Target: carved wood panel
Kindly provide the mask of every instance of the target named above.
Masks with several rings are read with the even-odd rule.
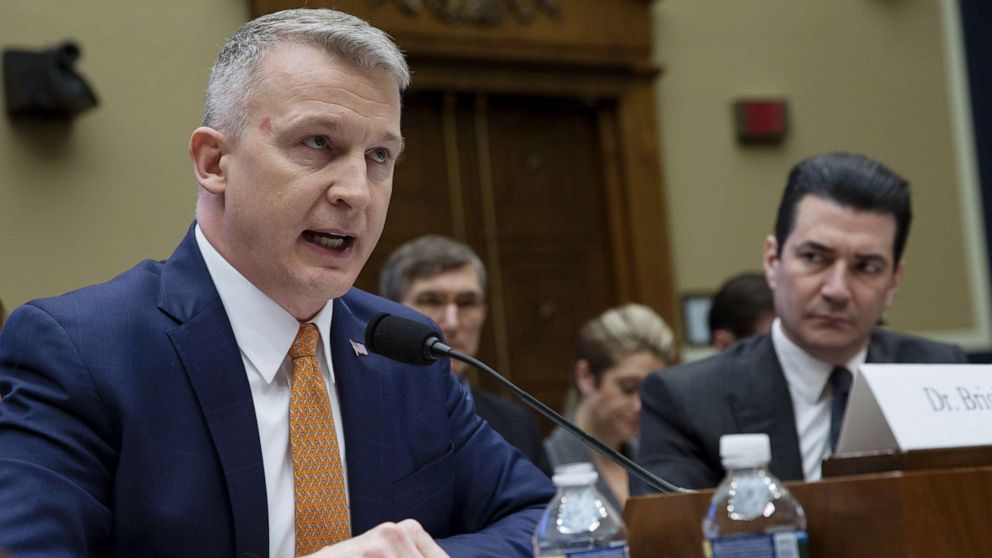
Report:
[[[557,64],[568,63],[622,66],[649,66],[651,41],[650,2],[643,0],[308,0],[305,5],[312,8],[324,7],[338,9],[362,18],[389,32],[403,49],[413,58],[451,58],[478,60],[524,60]],[[255,15],[284,9],[302,7],[298,0],[251,0]]]

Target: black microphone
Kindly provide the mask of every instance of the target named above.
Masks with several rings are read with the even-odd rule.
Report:
[[[659,492],[693,492],[677,486],[653,474],[576,426],[540,401],[521,389],[483,362],[454,350],[440,341],[440,334],[426,324],[386,313],[379,313],[368,323],[365,333],[365,344],[370,351],[394,360],[415,365],[427,365],[444,356],[464,362],[485,372],[505,386],[519,398],[546,417],[578,438],[590,447],[619,465],[629,473]]]
[[[434,354],[434,344],[440,344],[440,334],[428,326],[419,322],[386,313],[378,313],[370,320],[365,331],[365,343],[368,349],[376,353],[396,361],[416,365],[427,365],[435,361],[439,357]],[[450,351],[450,347],[443,346]]]

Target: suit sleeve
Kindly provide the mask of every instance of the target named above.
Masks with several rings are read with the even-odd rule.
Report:
[[[455,459],[456,481],[456,508],[452,516],[451,532],[464,534],[438,540],[439,545],[452,556],[505,558],[517,556],[522,558],[532,556],[531,537],[538,521],[554,491],[549,479],[531,462],[508,444],[475,414],[460,385],[452,379],[447,402],[452,428],[452,442]]]
[[[691,417],[694,411],[688,407],[688,401],[683,402],[662,372],[648,375],[642,386],[641,436],[637,459],[638,463],[659,477],[681,487],[694,489],[715,487],[721,481],[722,471],[718,464],[710,463],[700,442],[700,438],[693,428]],[[631,476],[631,494],[642,494],[651,493],[653,489]]]
[[[949,356],[949,362],[954,363],[965,364],[969,362],[966,355],[958,345],[952,345],[950,351],[951,349],[951,353]]]
[[[14,312],[4,327],[0,343],[0,457],[0,547],[19,557],[91,556],[109,554],[106,544],[110,537],[112,518],[108,506],[114,454],[113,430],[104,404],[86,366],[72,341],[58,322],[38,307],[27,305]]]

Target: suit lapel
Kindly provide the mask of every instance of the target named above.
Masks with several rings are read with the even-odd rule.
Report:
[[[218,456],[229,496],[235,535],[236,555],[268,556],[268,534],[266,488],[257,425],[252,398],[241,356],[225,311],[204,263],[191,229],[163,269],[159,302],[160,308],[181,323],[168,332],[191,383]]]
[[[382,521],[382,511],[390,508],[392,497],[392,481],[388,465],[384,460],[389,452],[382,449],[391,443],[385,439],[384,414],[388,406],[384,404],[385,372],[391,365],[386,359],[373,354],[362,354],[351,342],[363,343],[365,322],[354,315],[348,303],[348,294],[335,300],[330,341],[335,380],[341,409],[344,430],[352,529],[353,534],[357,535],[373,527]]]
[[[739,376],[738,386],[728,397],[728,404],[735,418],[739,431],[743,433],[767,433],[771,441],[772,459],[770,465],[771,473],[783,480],[802,480],[804,476],[791,396],[770,336],[766,335],[756,340],[746,358],[742,359],[742,370],[735,371]]]

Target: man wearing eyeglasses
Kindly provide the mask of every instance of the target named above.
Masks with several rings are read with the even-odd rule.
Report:
[[[477,353],[487,310],[485,293],[487,279],[485,267],[473,250],[464,244],[440,235],[425,235],[402,245],[389,256],[380,273],[379,287],[381,296],[397,301],[422,313],[436,322],[441,329],[447,344],[457,351],[470,356]],[[470,392],[477,414],[512,445],[519,449],[546,473],[550,473],[550,467],[535,420],[520,407],[487,391],[473,388]],[[451,371],[464,381],[468,366],[460,361],[451,360]]]

